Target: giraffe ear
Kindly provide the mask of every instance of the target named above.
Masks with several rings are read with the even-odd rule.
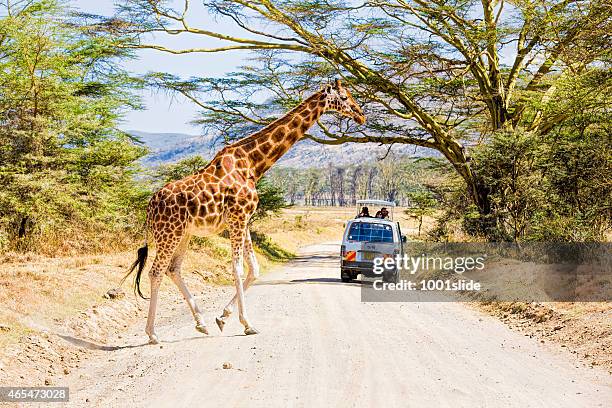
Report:
[[[340,89],[341,87],[341,83],[340,79],[335,78],[334,85],[336,89]]]
[[[328,85],[325,85],[324,89],[326,93],[330,94],[333,88],[331,84],[326,84]]]

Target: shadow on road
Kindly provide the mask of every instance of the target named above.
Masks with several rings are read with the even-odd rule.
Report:
[[[151,345],[147,342],[135,345],[125,345],[121,346],[111,345],[102,345],[86,340],[81,339],[71,336],[58,334],[59,337],[76,346],[82,348],[93,350],[105,351],[109,352],[116,351],[123,349],[128,349],[148,346]],[[203,335],[184,338],[179,338],[172,340],[161,340],[160,344],[184,343],[182,342],[210,339],[216,337],[246,337],[246,334],[241,334],[225,335],[220,334],[216,335]]]
[[[324,253],[313,253],[315,254],[310,254],[296,257],[291,260],[292,265],[300,266],[304,265],[310,267],[332,267],[339,264],[339,257],[334,254]]]
[[[142,347],[148,345],[148,343],[146,343],[135,345],[113,346],[101,345],[87,340],[81,339],[71,336],[58,334],[59,337],[72,344],[78,347],[85,348],[90,350],[111,351],[116,351],[122,349],[126,349]]]
[[[217,334],[202,335],[183,338],[178,338],[171,340],[161,340],[160,343],[167,344],[177,343],[181,343],[189,341],[212,339],[218,337],[230,338],[231,337],[246,337],[246,334],[240,333],[242,334],[233,334],[229,335]]]
[[[276,285],[308,284],[326,284],[330,285],[353,286],[360,286],[365,282],[356,280],[349,283],[345,283],[337,278],[322,277],[318,278],[297,279],[289,280],[273,280],[261,281],[254,283],[255,286]]]
[[[294,283],[315,283],[334,284],[338,284],[344,286],[360,286],[364,284],[368,284],[368,282],[361,280],[354,280],[346,283],[341,281],[341,279],[335,278],[327,278],[323,277],[321,278],[294,279],[289,282]]]

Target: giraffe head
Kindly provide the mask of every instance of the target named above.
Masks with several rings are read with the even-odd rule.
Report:
[[[345,116],[354,119],[358,124],[365,124],[365,117],[362,110],[352,96],[349,90],[343,87],[340,80],[336,79],[333,84],[329,84],[324,87],[323,90],[326,100],[326,110],[336,111]]]

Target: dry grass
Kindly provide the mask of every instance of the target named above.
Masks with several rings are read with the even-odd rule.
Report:
[[[340,241],[346,221],[355,217],[356,213],[356,207],[301,207],[291,207],[283,211],[282,215],[271,221],[265,221],[263,225],[254,225],[257,229],[272,237],[274,241],[289,248],[298,246],[302,240],[312,240],[313,234],[321,237],[320,241],[331,240]],[[397,207],[393,210],[394,220],[400,223],[402,233],[415,240],[425,239],[428,230],[434,226],[435,218],[427,216],[424,218],[420,237],[418,233],[418,221],[405,213],[406,207]]]
[[[38,255],[45,255],[50,257],[67,256],[77,256],[87,254],[110,254],[124,251],[132,247],[134,243],[142,239],[142,222],[137,222],[138,227],[128,226],[112,228],[98,221],[85,222],[81,221],[73,221],[62,225],[58,228],[48,227],[41,233],[34,233],[23,238],[12,241],[6,248],[0,246],[0,250],[12,250],[20,253],[34,252]]]
[[[329,241],[341,239],[346,220],[352,216],[354,211],[344,208],[310,207],[291,207],[284,210],[278,217],[274,217],[255,224],[253,229],[271,238],[275,243],[291,252],[295,252],[301,245],[312,243]]]
[[[117,286],[118,277],[128,264],[131,254],[123,253],[112,255],[50,258],[42,256],[17,256],[5,255],[0,270],[0,322],[10,328],[4,331],[0,339],[0,344],[11,342],[39,327],[52,326],[75,313],[103,300],[102,296],[112,285]]]

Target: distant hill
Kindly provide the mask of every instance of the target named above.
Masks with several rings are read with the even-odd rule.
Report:
[[[339,145],[322,145],[310,140],[304,140],[292,147],[277,165],[284,167],[306,168],[313,167],[323,167],[331,163],[335,165],[345,165],[372,162],[385,156],[388,146],[380,146],[376,144],[360,144],[350,143]],[[211,137],[193,135],[178,133],[151,133],[132,130],[127,132],[140,140],[153,151],[142,160],[146,166],[153,166],[174,162],[190,156],[198,154],[207,159],[211,159],[221,146],[215,146]],[[414,146],[396,146],[392,147],[395,154],[416,156],[432,156],[434,151],[418,148],[415,153]]]

